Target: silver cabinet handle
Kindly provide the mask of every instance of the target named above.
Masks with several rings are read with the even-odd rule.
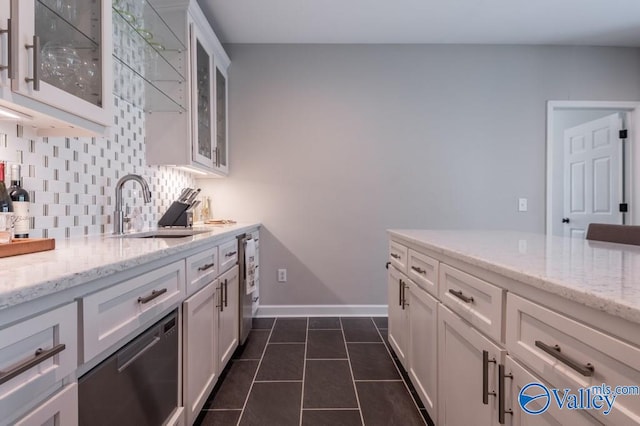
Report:
[[[402,279],[399,279],[399,301],[398,305],[401,306],[402,306],[402,297],[403,283]]]
[[[220,306],[220,312],[223,312],[224,310],[224,284],[222,283],[220,283],[220,293],[219,300],[220,298],[220,303],[219,308]]]
[[[457,290],[449,289],[449,293],[455,296],[460,299],[466,303],[474,303],[474,298],[470,296],[465,296],[461,290],[455,291]]]
[[[403,281],[402,292],[402,308],[403,310],[410,304],[406,303],[406,288],[410,287],[405,283]]]
[[[197,268],[198,271],[205,271],[215,266],[215,263],[209,263]]]
[[[237,254],[237,251],[231,251],[233,252],[229,252],[225,254],[225,257],[231,257]]]
[[[0,371],[0,385],[6,382],[48,359],[61,352],[66,348],[66,344],[59,344],[46,351],[39,347],[35,352],[34,357],[20,363],[8,371]]]
[[[215,165],[218,169],[220,166],[220,162],[221,164],[220,157],[220,151],[218,147],[216,147],[214,151],[215,151],[216,161],[215,160]]]
[[[541,341],[537,340],[535,342],[535,346],[541,349],[545,352],[576,371],[582,375],[588,377],[592,376],[594,372],[594,366],[590,363],[584,364],[584,365],[570,358],[561,352],[561,347],[558,345],[550,346]]]
[[[7,65],[0,65],[0,71],[4,70],[8,70],[8,74],[9,78],[13,79],[14,77],[13,71],[14,67],[12,65],[12,53],[13,49],[12,42],[12,28],[11,19],[7,19],[7,29],[0,29],[0,34],[7,34],[7,48],[8,46],[7,55]]]
[[[416,266],[413,266],[410,268],[420,274],[426,274],[426,270]]]
[[[395,259],[399,260],[401,257],[401,256],[395,253],[391,253],[390,256]]]
[[[40,64],[41,60],[40,55],[41,55],[40,48],[40,40],[39,36],[35,35],[33,37],[33,44],[29,45],[25,45],[25,49],[33,49],[32,55],[33,55],[33,78],[25,77],[25,82],[33,82],[33,91],[40,91]]]
[[[224,306],[227,307],[228,307],[228,281],[229,280],[225,279],[224,284]]]
[[[482,370],[483,378],[483,390],[482,388],[483,394],[482,396],[483,400],[483,404],[488,405],[488,399],[489,395],[496,396],[496,392],[489,392],[488,385],[489,379],[489,374],[488,369],[489,363],[498,363],[494,358],[490,360],[488,351],[483,350],[483,372]]]
[[[508,378],[513,379],[513,374],[505,374],[505,367],[503,364],[499,364],[498,367],[498,418],[499,424],[505,424],[505,414],[513,415],[513,411],[510,409],[505,409],[505,379]]]
[[[153,290],[148,296],[140,297],[137,300],[139,304],[145,304],[153,300],[163,294],[167,292],[167,288],[164,288],[160,290]]]

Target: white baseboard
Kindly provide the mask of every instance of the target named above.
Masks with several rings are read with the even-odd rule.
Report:
[[[259,305],[255,317],[304,317],[309,316],[316,317],[347,316],[357,317],[360,316],[387,316],[388,309],[387,305]]]

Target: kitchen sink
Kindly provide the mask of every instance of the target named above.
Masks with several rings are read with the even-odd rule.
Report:
[[[204,230],[177,229],[176,229],[165,229],[161,230],[157,230],[132,234],[126,234],[119,237],[126,238],[183,238],[192,236],[207,232],[209,231]]]

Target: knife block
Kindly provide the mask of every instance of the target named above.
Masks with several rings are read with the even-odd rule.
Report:
[[[187,204],[176,201],[171,204],[171,205],[160,219],[158,222],[158,226],[163,227],[179,226],[180,227],[193,227],[193,214],[191,211],[187,211],[191,206]]]

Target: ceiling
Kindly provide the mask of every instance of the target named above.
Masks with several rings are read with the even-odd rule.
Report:
[[[349,43],[508,44],[597,45],[608,46],[640,46],[640,0],[231,0],[198,0],[221,41],[227,43]]]

